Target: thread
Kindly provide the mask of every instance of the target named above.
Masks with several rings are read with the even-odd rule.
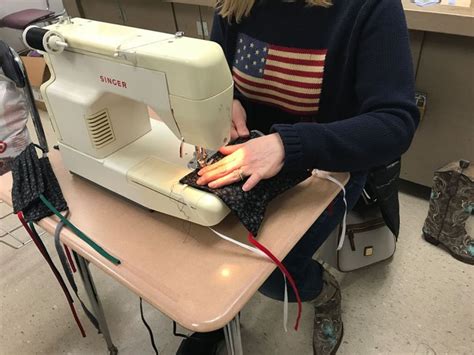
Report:
[[[24,41],[27,46],[33,49],[41,50],[42,51],[46,51],[46,48],[44,47],[43,40],[44,36],[47,34],[48,30],[35,26],[31,26],[27,28],[26,28],[24,32]]]
[[[23,35],[23,41],[28,47],[32,49],[50,53],[61,53],[67,45],[64,38],[60,33],[35,26],[29,26],[24,30]]]

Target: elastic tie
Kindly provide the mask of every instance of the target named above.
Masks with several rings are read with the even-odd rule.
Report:
[[[115,265],[120,265],[121,261],[107,252],[84,233],[79,229],[71,222],[62,215],[46,198],[43,194],[40,194],[40,198],[43,203],[66,225],[81,239],[101,255]]]
[[[64,222],[60,221],[57,226],[55,230],[54,236],[54,240],[57,252],[65,274],[68,281],[76,296],[79,301],[84,312],[90,321],[92,323],[99,333],[101,333],[99,325],[97,320],[93,314],[86,306],[79,295],[78,290],[77,284],[75,282],[72,272],[76,272],[75,271],[74,263],[68,249],[65,244],[63,245],[61,244],[60,237],[61,232],[64,226]],[[67,218],[69,211],[66,212],[64,217]],[[66,250],[66,253],[63,251]]]
[[[340,187],[343,193],[343,201],[345,206],[342,224],[341,232],[337,249],[338,251],[342,249],[344,242],[346,234],[346,222],[348,210],[348,206],[346,198],[346,193],[345,186],[339,181],[328,173],[324,173],[317,169],[315,169],[315,175],[319,177],[327,180],[335,184],[339,187]]]
[[[217,231],[210,227],[209,228],[210,230],[223,239],[234,244],[235,244],[240,247],[248,250],[260,256],[267,258],[267,255],[262,251],[254,247],[249,246],[225,235]]]
[[[47,250],[38,234],[35,229],[33,223],[28,224],[24,218],[22,210],[16,215],[27,232],[50,267],[53,273],[61,287],[62,290],[66,297],[69,306],[73,315],[75,321],[81,333],[82,337],[86,337],[84,329],[80,321],[74,306],[74,301],[61,276],[48,253]]]

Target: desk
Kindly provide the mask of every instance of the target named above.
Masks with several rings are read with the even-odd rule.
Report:
[[[415,30],[466,36],[474,37],[474,3],[468,0],[457,0],[457,5],[453,6],[447,4],[447,0],[442,0],[441,4],[422,7],[416,5],[409,0],[402,0],[402,2],[407,20],[407,25],[410,30]]]
[[[144,299],[153,306],[189,330],[205,332],[225,327],[230,353],[241,354],[240,331],[238,323],[238,313],[274,269],[274,264],[215,236],[209,229],[166,215],[150,211],[79,177],[72,175],[63,168],[59,152],[53,150],[49,156],[70,208],[70,220],[106,250],[121,260],[121,264],[117,266],[110,263],[67,229],[62,230],[61,240],[79,255],[79,268],[95,313],[111,353],[116,351],[111,339],[97,292],[88,268],[89,261]],[[331,182],[312,177],[276,199],[270,205],[258,238],[266,246],[280,259],[284,258],[311,224],[315,221],[340,190]],[[246,232],[234,216],[229,216],[215,229],[240,241],[245,241]],[[11,174],[0,177],[0,198],[11,205]],[[48,217],[37,223],[52,235],[57,224],[57,217]],[[349,174],[333,174],[340,181],[346,184]]]

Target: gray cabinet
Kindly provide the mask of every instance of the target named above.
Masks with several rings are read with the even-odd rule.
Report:
[[[84,13],[79,15],[89,19],[111,23],[118,24],[125,24],[125,23],[118,0],[102,0],[98,1],[94,0],[77,0],[74,5],[70,0],[68,3],[64,2],[64,5],[68,13],[76,11]]]
[[[184,32],[185,36],[189,37],[198,38],[203,38],[201,19],[199,6],[193,5],[174,3],[174,9],[175,17],[178,30]]]
[[[211,33],[213,21],[214,13],[215,12],[214,8],[210,7],[201,6],[200,8],[201,12],[201,19],[204,31],[204,37],[205,39],[209,39]]]
[[[173,13],[172,4],[155,0],[142,0],[138,1],[134,0],[120,0],[120,4],[124,19],[124,23],[128,26],[141,28],[163,32],[172,33],[176,32],[176,27]]]
[[[176,22],[179,31],[183,31],[186,36],[203,39],[209,39],[212,26],[212,22],[214,10],[210,7],[194,5],[175,3],[174,6]]]
[[[420,57],[416,79],[416,89],[427,94],[427,103],[424,117],[420,124],[410,149],[403,157],[402,172],[402,178],[427,186],[431,186],[433,172],[451,161],[466,159],[474,162],[474,38],[426,32]]]

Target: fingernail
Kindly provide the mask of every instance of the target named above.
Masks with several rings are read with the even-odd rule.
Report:
[[[200,178],[195,182],[199,185],[202,185],[203,180],[204,179]]]
[[[201,176],[203,175],[203,173],[201,169],[199,172],[198,170],[198,175]]]
[[[208,186],[209,188],[213,188],[217,185],[214,183],[209,183]]]

